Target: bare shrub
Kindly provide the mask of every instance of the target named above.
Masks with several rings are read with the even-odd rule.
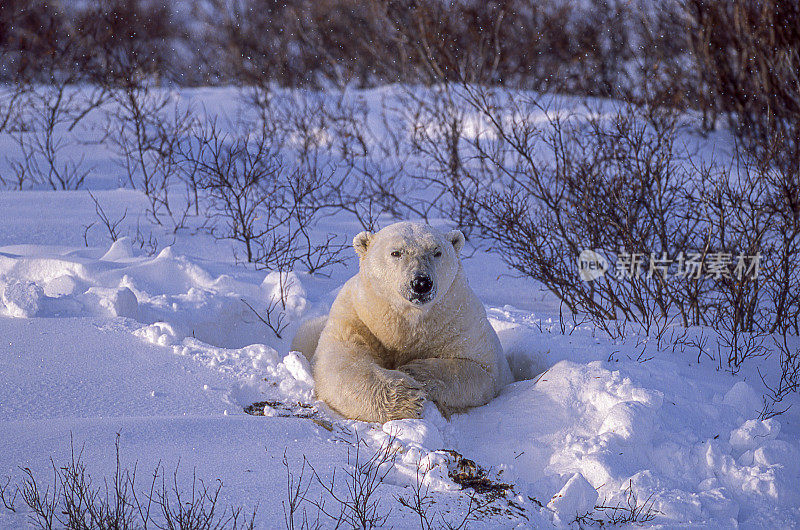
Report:
[[[164,523],[154,521],[154,526],[163,530],[186,529],[221,529],[226,528],[237,529],[254,529],[256,509],[248,516],[240,507],[224,507],[220,512],[218,507],[219,496],[223,483],[217,479],[215,486],[210,487],[199,481],[193,472],[191,491],[186,494],[182,493],[178,481],[176,468],[171,484],[168,485],[162,473],[162,487],[156,491],[153,502],[159,507]]]
[[[137,218],[136,232],[132,237],[132,244],[138,246],[139,249],[143,251],[146,256],[154,256],[158,250],[159,246],[158,238],[154,235],[152,230],[150,230],[145,234],[140,225],[139,219]],[[173,235],[173,240],[172,244],[174,244],[175,239]]]
[[[761,276],[758,284],[741,285],[733,281],[724,286],[727,299],[735,299],[733,319],[747,332],[755,325],[761,330],[784,333],[787,328],[800,335],[798,298],[800,254],[800,104],[800,85],[797,72],[800,68],[800,9],[794,4],[774,1],[752,2],[706,2],[683,0],[679,3],[691,40],[691,47],[700,75],[700,81],[713,97],[704,106],[704,113],[726,113],[740,140],[737,150],[737,180],[745,184],[733,185],[744,200],[728,207],[734,221],[718,215],[717,234],[731,233],[730,224],[736,228],[738,219],[745,219],[749,225],[733,232],[762,253]]]
[[[56,512],[59,501],[59,496],[61,495],[58,471],[53,464],[53,469],[54,477],[52,483],[44,491],[40,491],[40,487],[31,471],[27,468],[23,469],[23,473],[26,475],[21,490],[22,499],[32,512],[32,522],[42,529],[51,530],[56,522]]]
[[[406,113],[410,105],[413,109],[413,99],[402,96],[393,106],[384,98],[378,116],[379,122],[378,131],[371,125],[365,108],[339,100],[325,108],[330,133],[334,140],[332,147],[338,152],[337,168],[324,199],[326,207],[334,212],[343,210],[353,215],[364,229],[373,231],[379,228],[380,217],[427,219],[435,203],[425,197],[411,191],[420,184],[415,179],[417,171],[413,147],[408,144],[407,131],[414,119]]]
[[[761,332],[751,332],[743,331],[735,319],[723,318],[718,322],[717,333],[717,358],[721,369],[724,365],[736,374],[745,360],[769,355],[770,349],[764,345],[768,334]]]
[[[312,273],[342,261],[341,253],[345,246],[333,244],[334,236],[330,235],[320,244],[312,240],[311,231],[318,217],[317,197],[329,176],[322,170],[311,170],[310,166],[301,167],[290,165],[279,152],[283,144],[279,136],[267,129],[253,135],[224,135],[212,123],[204,130],[194,135],[190,151],[186,156],[194,161],[198,176],[198,182],[211,204],[211,216],[226,225],[221,236],[241,242],[245,248],[247,261],[260,267],[287,272],[298,263]]]
[[[763,406],[758,417],[763,420],[782,414],[788,410],[791,405],[783,406],[783,400],[791,394],[800,391],[800,348],[791,346],[789,335],[784,331],[775,340],[775,350],[779,356],[778,362],[779,374],[778,383],[768,383],[764,375],[759,372],[762,381],[767,390],[767,394],[763,398]]]
[[[308,463],[304,456],[301,470],[297,473],[293,473],[289,464],[285,452],[283,458],[283,464],[286,470],[286,477],[287,497],[282,503],[284,514],[284,523],[287,530],[293,530],[298,529],[303,530],[312,529],[316,529],[320,527],[318,510],[316,516],[313,520],[304,506],[302,506],[305,501],[312,483],[312,478],[306,474],[306,470]]]
[[[257,507],[249,514],[237,506],[223,507],[219,505],[219,495],[222,485],[219,480],[214,488],[207,486],[193,474],[191,491],[187,494],[179,487],[177,467],[173,474],[171,484],[167,482],[162,467],[158,465],[145,491],[137,491],[136,465],[132,470],[121,465],[119,433],[115,442],[116,466],[112,477],[103,479],[101,484],[96,484],[83,462],[83,449],[77,450],[70,441],[70,460],[60,467],[51,461],[53,476],[51,481],[42,486],[29,468],[23,469],[24,477],[20,491],[23,500],[31,511],[31,522],[37,527],[50,530],[58,526],[73,529],[119,529],[155,527],[161,529],[229,529],[233,530],[254,528]],[[161,488],[155,485],[161,476]]]
[[[174,71],[181,60],[175,47],[177,37],[184,29],[179,21],[173,16],[172,2],[168,0],[99,0],[73,10],[69,15],[88,55],[81,67],[87,77],[95,83],[112,86],[127,85],[140,77],[180,79],[178,73]]]
[[[427,83],[450,82],[456,81],[496,85],[523,86],[540,90],[555,90],[588,94],[614,94],[625,81],[625,62],[633,55],[629,34],[631,10],[625,2],[595,0],[586,4],[547,2],[530,3],[508,0],[499,2],[466,2],[445,4],[413,1],[390,3],[387,12],[400,53],[409,56],[415,77]]]
[[[587,514],[576,517],[575,521],[581,528],[585,525],[602,527],[607,524],[614,525],[635,524],[640,525],[652,521],[659,515],[664,515],[660,511],[654,508],[655,501],[653,494],[641,502],[632,487],[632,481],[630,481],[624,492],[624,501],[620,501],[613,505],[600,504],[594,507],[593,511]],[[603,518],[598,518],[595,514],[599,512]]]
[[[25,475],[22,489],[24,501],[32,511],[32,521],[41,528],[52,528],[56,522],[68,528],[132,528],[136,517],[136,507],[131,489],[135,481],[135,473],[121,467],[119,453],[119,439],[116,440],[116,468],[110,484],[104,480],[103,486],[95,487],[82,461],[83,451],[76,452],[74,445],[70,442],[70,461],[59,468],[51,461],[54,477],[43,493],[34,475],[27,467],[23,471]]]
[[[180,144],[181,157],[190,163],[196,177],[197,186],[202,192],[201,199],[208,208],[208,216],[213,224],[212,233],[218,237],[238,241],[244,248],[246,261],[260,268],[277,272],[279,277],[278,293],[269,303],[265,311],[259,311],[246,302],[251,311],[279,337],[287,325],[284,321],[291,280],[289,273],[299,267],[311,273],[323,273],[328,268],[344,261],[343,251],[348,247],[336,235],[328,233],[321,237],[314,230],[321,211],[321,198],[330,180],[329,169],[308,158],[288,162],[283,151],[285,141],[281,132],[273,127],[271,119],[262,122],[256,132],[222,133],[213,121],[201,128],[196,128],[187,142]]]
[[[118,240],[120,236],[119,228],[121,223],[124,221],[127,215],[127,207],[120,218],[116,219],[110,218],[106,211],[94,195],[90,191],[89,194],[94,204],[96,213],[102,226],[105,227],[110,239],[114,242]],[[92,223],[85,228],[85,235],[88,231],[88,230],[96,223]],[[86,239],[86,234],[83,238]]]
[[[798,78],[800,63],[800,8],[796,3],[768,0],[752,2],[742,0],[705,2],[697,0],[680,0],[691,41],[692,51],[701,70],[703,79],[714,92],[716,110],[728,113],[744,138],[763,144],[764,140],[778,136],[785,142],[782,163],[797,165],[800,155],[800,144],[797,140],[800,110],[800,85]]]
[[[425,480],[431,469],[418,461],[415,471],[415,479],[411,486],[411,495],[397,497],[398,502],[403,506],[411,510],[417,516],[420,530],[432,530],[438,528],[442,528],[450,530],[458,530],[467,527],[468,523],[481,520],[483,514],[479,511],[489,505],[490,500],[480,501],[474,492],[468,494],[469,498],[468,504],[461,519],[454,522],[448,521],[442,512],[433,511],[436,502],[434,497],[429,492],[429,488],[425,484]]]
[[[0,134],[7,133],[24,126],[21,121],[20,102],[24,99],[30,88],[30,87],[24,84],[18,83],[0,90]],[[0,174],[0,185],[8,186],[12,189],[21,190],[32,184],[28,180],[28,174],[21,166],[14,170],[14,164],[12,160],[9,165],[12,169],[11,175],[6,175]]]
[[[240,299],[256,317],[260,321],[270,329],[275,334],[276,338],[281,339],[283,333],[290,323],[286,321],[285,309],[286,309],[285,283],[284,279],[285,275],[281,275],[279,281],[281,285],[280,289],[281,294],[271,299],[264,311],[260,312],[244,299]]]
[[[53,50],[52,43],[77,42],[81,53],[61,68],[80,72],[84,78],[109,85],[120,81],[120,72],[136,71],[138,75],[183,84],[226,84],[302,86],[373,86],[396,82],[431,84],[462,81],[591,95],[614,96],[639,93],[642,85],[661,92],[665,103],[678,97],[685,104],[704,95],[687,65],[692,63],[689,39],[682,34],[696,29],[672,0],[653,3],[600,0],[578,3],[553,0],[533,3],[516,0],[449,2],[336,0],[280,2],[272,0],[211,0],[199,3],[191,14],[168,0],[104,0],[87,4],[42,2],[38,0],[15,0],[4,3],[0,12],[0,50],[7,49],[3,70],[12,79],[36,77],[40,59]],[[768,24],[773,18],[751,18],[747,20]],[[707,12],[722,8],[705,6]]]
[[[150,219],[160,225],[169,222],[174,230],[184,227],[191,209],[199,214],[196,174],[196,161],[182,157],[182,144],[189,141],[190,133],[198,122],[190,109],[181,109],[168,92],[153,89],[147,79],[134,79],[125,85],[112,91],[114,105],[107,110],[107,121],[108,140],[116,151],[130,186],[143,192],[148,199],[149,205],[147,212]],[[174,192],[174,187],[181,184],[185,191],[185,196],[176,201],[171,196]]]
[[[9,0],[0,4],[0,57],[3,61],[0,70],[5,82],[25,82],[34,80],[41,81],[40,72],[42,64],[52,63],[52,57],[61,55],[64,43],[69,34],[67,20],[60,11],[58,3],[44,2],[36,0]],[[42,71],[41,75],[46,79],[47,73]]]
[[[606,320],[624,319],[638,324],[646,330],[678,311],[686,324],[690,320],[691,303],[680,296],[679,279],[674,286],[657,260],[674,261],[676,249],[691,249],[696,244],[690,214],[694,205],[689,174],[680,164],[682,155],[673,142],[677,125],[673,115],[645,114],[633,106],[623,106],[604,113],[590,109],[582,116],[550,111],[532,100],[504,104],[478,89],[467,93],[467,100],[487,123],[485,132],[475,136],[462,158],[475,161],[463,166],[464,177],[476,187],[479,209],[475,218],[482,235],[490,241],[511,267],[542,282],[574,313],[586,313],[609,332]],[[618,250],[617,274],[608,274],[592,282],[582,282],[577,275],[577,261],[583,249]],[[549,117],[544,127],[531,118],[543,114]]]
[[[313,60],[315,75],[306,78],[306,82],[321,84],[326,81],[342,88],[353,84],[363,87],[380,85],[390,81],[405,80],[411,67],[408,55],[398,44],[388,13],[394,3],[383,1],[333,0],[311,1],[306,0],[295,4],[292,9],[296,23],[298,41],[296,45],[302,56]]]
[[[216,77],[252,86],[263,86],[275,81],[285,85],[294,86],[313,80],[317,64],[313,57],[299,52],[297,38],[292,30],[297,26],[296,13],[290,5],[272,0],[209,0],[210,9],[204,11],[205,39],[213,45],[207,47],[205,63]]]
[[[440,192],[435,196],[442,212],[472,227],[512,268],[542,283],[560,299],[571,315],[584,314],[613,338],[626,333],[628,321],[656,339],[660,349],[668,330],[676,326],[714,325],[718,332],[716,355],[704,351],[728,369],[737,372],[745,359],[767,355],[766,334],[787,328],[796,331],[798,275],[798,203],[793,174],[774,161],[740,149],[732,163],[697,163],[693,152],[675,142],[681,127],[677,112],[655,106],[615,105],[572,112],[547,108],[536,100],[464,84],[447,88],[445,97],[421,105],[421,126],[415,130],[415,145],[423,168],[418,177]],[[616,251],[616,256],[605,255],[615,270],[590,282],[579,279],[577,264],[583,250]]]
[[[466,144],[465,131],[468,109],[461,106],[463,100],[454,94],[449,84],[434,88],[424,95],[417,96],[410,90],[406,97],[415,104],[410,141],[412,152],[420,161],[420,166],[415,177],[424,187],[433,191],[432,196],[427,200],[438,215],[454,220],[468,238],[477,221],[479,207],[475,200],[481,184],[464,168],[465,157],[470,157]]]
[[[721,173],[710,190],[703,193],[703,217],[708,220],[708,232],[711,245],[730,254],[735,247],[756,258],[745,264],[734,256],[733,274],[721,274],[715,281],[716,289],[722,296],[716,313],[733,322],[741,331],[774,333],[790,330],[797,336],[800,307],[796,293],[800,285],[800,199],[795,182],[798,174],[785,168],[772,157],[765,158],[746,149],[737,149],[733,169]],[[756,279],[741,273],[745,266],[754,269]]]
[[[218,75],[248,85],[266,86],[270,83],[292,86],[305,85],[315,87],[331,82],[341,87],[356,81],[363,85],[403,79],[403,74],[409,62],[407,54],[397,49],[393,26],[387,16],[388,3],[381,0],[362,2],[347,0],[301,1],[284,3],[267,0],[211,0],[206,22],[206,39],[218,44],[205,60]]]
[[[39,0],[10,0],[0,5],[0,64],[5,81],[48,81],[47,67],[53,58],[69,59],[56,64],[60,77],[72,77],[102,85],[112,84],[119,78],[121,70],[178,79],[179,75],[174,68],[180,62],[176,56],[178,36],[185,30],[179,20],[172,16],[172,2],[161,0],[101,0],[89,3],[61,2],[47,2]]]
[[[283,168],[276,148],[265,134],[257,137],[245,136],[231,138],[219,132],[215,123],[211,122],[205,130],[195,133],[190,146],[191,151],[184,156],[196,159],[200,184],[211,206],[210,216],[224,223],[226,228],[222,236],[241,242],[245,248],[247,262],[256,263],[259,259],[257,242],[272,235],[278,226],[286,220],[275,193],[279,183],[277,178]]]
[[[357,434],[354,449],[348,448],[347,455],[347,467],[343,472],[344,492],[337,485],[335,472],[329,481],[323,480],[312,466],[314,478],[336,503],[336,507],[332,510],[322,502],[316,504],[322,513],[338,523],[343,523],[354,529],[369,529],[383,526],[389,515],[381,507],[380,497],[376,495],[384,479],[393,468],[398,448],[392,438],[383,443],[374,453],[365,455],[362,446],[367,444]]]
[[[746,193],[747,185],[738,185],[751,207],[748,216],[759,223],[749,229],[762,238],[763,262],[762,271],[769,277],[757,295],[769,300],[770,308],[759,318],[771,332],[780,331],[782,326],[790,326],[798,335],[796,297],[791,294],[797,287],[798,224],[800,177],[800,85],[797,72],[800,66],[800,39],[797,28],[800,23],[800,10],[795,4],[777,1],[733,2],[681,0],[678,4],[681,23],[687,28],[692,54],[700,76],[696,83],[710,94],[710,99],[701,105],[706,113],[727,115],[739,140],[736,157],[738,180],[744,181],[760,194],[754,198]],[[751,212],[753,208],[761,212],[761,219]]]
[[[10,162],[19,189],[24,186],[45,187],[55,190],[72,190],[80,188],[92,170],[84,167],[82,157],[76,159],[69,149],[79,144],[77,140],[70,132],[88,113],[101,105],[106,99],[105,91],[101,88],[83,91],[69,85],[74,79],[60,79],[55,72],[50,83],[32,88],[21,96],[20,103],[23,107],[19,120],[19,125],[11,132],[19,148],[18,154]]]
[[[777,154],[756,159],[759,177],[764,181],[767,192],[763,197],[762,207],[772,220],[767,237],[763,268],[769,281],[764,282],[765,296],[770,301],[769,318],[770,327],[768,331],[782,333],[788,328],[795,335],[800,335],[800,164],[790,168],[780,162],[770,163],[782,155]]]
[[[19,494],[19,487],[15,486],[12,491],[8,488],[11,484],[11,478],[7,477],[5,484],[0,484],[0,501],[5,509],[12,512],[16,512],[15,502]]]
[[[418,518],[419,528],[422,530],[430,530],[434,528],[434,516],[431,512],[431,509],[435,503],[434,499],[429,494],[429,489],[425,484],[425,478],[429,472],[428,468],[423,469],[421,462],[418,462],[415,471],[415,481],[411,484],[412,494],[405,496],[398,496],[397,499],[400,504],[414,512]]]
[[[54,189],[78,189],[90,171],[82,166],[82,160],[75,160],[67,148],[79,142],[68,135],[88,113],[100,106],[106,100],[106,92],[102,87],[90,86],[78,91],[73,85],[85,79],[81,71],[86,55],[83,41],[57,4],[28,0],[13,0],[0,6],[0,61],[11,87],[3,94],[0,106],[0,130],[10,131],[18,146],[18,153],[9,160],[16,188],[43,187]]]
[[[8,87],[4,87],[0,92],[0,133],[6,132],[15,127],[19,126],[19,120],[20,116],[19,107],[19,103],[31,88],[27,84],[17,83]]]
[[[348,93],[344,92],[337,96],[320,93],[275,97],[268,91],[259,90],[250,95],[248,99],[264,127],[284,143],[284,156],[303,173],[305,182],[296,187],[298,191],[309,190],[314,193],[303,192],[302,212],[324,215],[335,214],[343,211],[352,215],[367,230],[376,229],[380,216],[426,218],[432,206],[429,202],[406,192],[414,183],[408,174],[413,172],[410,162],[412,151],[407,144],[403,127],[397,120],[406,120],[395,108],[391,108],[384,97],[378,116],[380,126],[373,125],[365,102],[359,99],[348,99]]]
[[[610,95],[631,84],[628,64],[636,52],[630,28],[635,27],[635,9],[627,2],[615,0],[593,0],[586,4],[551,1],[533,3],[513,0],[490,2],[467,1],[455,3],[371,0],[364,2],[349,0],[302,1],[283,3],[266,0],[212,0],[202,16],[205,28],[204,41],[217,44],[208,48],[204,63],[218,79],[232,79],[245,85],[323,86],[331,83],[341,88],[349,85],[372,86],[394,82],[431,84],[456,81],[522,86],[543,90],[560,90],[575,93]]]
[[[31,186],[65,190],[80,188],[89,172],[82,164],[82,160],[73,158],[68,148],[79,143],[71,133],[86,116],[105,102],[108,96],[104,86],[92,85],[79,89],[72,85],[87,80],[82,70],[87,56],[84,39],[58,9],[46,3],[19,1],[8,7],[13,22],[7,37],[11,42],[7,54],[13,57],[14,69],[11,102],[20,106],[19,112],[14,112],[14,122],[6,121],[6,126],[13,124],[11,132],[19,147],[19,153],[11,163],[18,187]]]
[[[337,527],[343,526],[355,529],[369,529],[384,526],[389,514],[377,494],[385,478],[393,468],[398,449],[393,437],[376,448],[372,448],[356,433],[354,443],[347,447],[347,467],[342,470],[338,478],[335,469],[330,479],[323,478],[305,458],[299,475],[293,474],[289,465],[284,456],[284,464],[287,475],[287,500],[283,502],[286,527],[290,529],[299,523],[301,528],[320,528],[319,519],[320,515],[326,517],[330,523]],[[312,482],[321,488],[326,495],[318,500],[310,498],[308,494]],[[315,520],[311,520],[303,507],[306,502],[316,509]],[[311,471],[311,477],[306,477],[305,472],[307,466]],[[302,509],[302,519],[296,519]]]

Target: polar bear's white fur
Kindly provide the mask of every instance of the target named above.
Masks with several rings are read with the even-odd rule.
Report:
[[[487,403],[512,378],[496,334],[489,323],[483,306],[469,286],[459,258],[465,236],[457,230],[444,234],[425,224],[401,221],[373,234],[364,231],[355,237],[353,243],[359,258],[360,272],[345,284],[334,301],[329,316],[312,320],[302,325],[291,347],[312,359],[317,396],[345,416],[354,419],[383,422],[394,419],[419,417],[425,400],[430,399],[446,414]]]

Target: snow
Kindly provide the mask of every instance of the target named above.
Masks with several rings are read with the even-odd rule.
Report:
[[[42,288],[36,284],[31,282],[13,280],[5,285],[2,295],[2,301],[9,316],[24,318],[35,316],[40,311],[40,302],[44,297],[44,292]]]
[[[554,512],[559,521],[569,522],[573,520],[578,516],[583,515],[593,510],[598,497],[598,494],[594,487],[579,473],[575,473],[568,480],[562,489],[548,502],[547,507]]]
[[[347,450],[393,447],[397,455],[379,491],[382,506],[392,509],[385,526],[416,528],[415,514],[396,503],[419,480],[435,501],[438,513],[464,514],[470,499],[450,475],[459,454],[481,467],[494,482],[513,486],[492,502],[498,511],[470,524],[471,528],[577,527],[576,516],[603,518],[603,507],[625,506],[634,498],[654,515],[645,527],[792,527],[800,523],[800,406],[765,421],[758,418],[763,390],[757,367],[769,376],[764,359],[756,360],[734,375],[698,358],[697,351],[664,349],[640,336],[612,341],[587,324],[560,323],[555,301],[529,280],[512,277],[496,255],[478,250],[465,260],[465,269],[500,338],[516,379],[488,404],[446,419],[429,403],[422,418],[371,424],[343,419],[315,399],[309,361],[288,349],[293,332],[303,319],[324,313],[342,284],[357,268],[355,258],[330,269],[330,278],[298,271],[261,271],[234,260],[235,245],[192,227],[173,233],[149,222],[143,212],[147,202],[138,192],[114,189],[120,178],[103,152],[93,155],[105,173],[93,174],[94,194],[112,218],[126,217],[119,227],[124,236],[113,243],[100,227],[85,228],[96,219],[94,204],[86,192],[0,191],[0,476],[19,480],[25,466],[46,481],[52,462],[66,462],[71,438],[98,477],[114,472],[114,441],[118,432],[123,462],[150,473],[159,464],[169,473],[177,467],[183,485],[195,474],[206,481],[222,480],[222,500],[251,509],[258,503],[258,527],[282,525],[285,482],[284,454],[296,473],[305,456],[320,476],[329,479],[349,467]],[[234,89],[183,90],[179,97],[223,112],[239,103]],[[279,339],[252,312],[265,310],[282,288],[287,295],[283,310],[288,326]],[[321,230],[352,238],[361,228],[343,215],[325,218]],[[351,93],[374,106],[397,95],[398,87]],[[27,527],[27,512],[0,511],[1,528]],[[141,230],[158,242],[153,252],[142,244]],[[244,414],[244,408],[259,402],[263,417]],[[469,126],[476,135],[483,126],[477,118]],[[326,130],[315,135],[328,142]],[[311,493],[325,495],[316,485]]]

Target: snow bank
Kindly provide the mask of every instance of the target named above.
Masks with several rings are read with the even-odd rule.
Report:
[[[136,256],[128,238],[121,238],[101,253],[92,250],[62,251],[39,248],[23,248],[24,254],[0,253],[0,313],[16,317],[67,317],[90,316],[123,317],[145,324],[167,323],[179,338],[192,337],[218,347],[237,348],[256,343],[271,342],[274,346],[280,343],[244,302],[248,303],[257,311],[266,311],[271,301],[281,296],[281,281],[286,306],[280,308],[287,320],[295,320],[304,312],[307,304],[305,291],[298,274],[292,273],[280,280],[276,273],[244,274],[230,266],[230,274],[211,274],[198,260],[177,254],[168,246],[155,257]]]
[[[681,382],[674,364],[664,363],[672,373],[659,372],[660,377],[642,377],[639,363],[624,364],[617,370],[609,370],[602,361],[583,363],[560,361],[535,380],[518,382],[507,387],[495,401],[454,418],[446,433],[460,452],[504,472],[503,476],[553,512],[553,522],[566,524],[592,510],[595,500],[604,506],[627,506],[631,498],[651,511],[655,522],[675,524],[691,521],[713,521],[724,526],[735,523],[742,510],[745,517],[765,506],[779,506],[778,512],[794,509],[798,500],[797,444],[777,439],[781,423],[775,419],[761,421],[753,418],[753,389],[741,380],[731,387],[718,407],[707,406],[715,392],[702,384],[702,377]],[[751,418],[742,422],[741,411],[751,411]],[[579,349],[583,342],[578,335],[574,348]]]

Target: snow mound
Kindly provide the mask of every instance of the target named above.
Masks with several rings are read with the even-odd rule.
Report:
[[[420,447],[432,449],[443,449],[445,445],[442,435],[438,428],[432,422],[422,419],[406,419],[402,420],[395,420],[389,421],[383,424],[382,428],[385,433],[395,437],[398,440],[406,444],[414,444]]]
[[[453,457],[445,451],[441,451],[445,443],[441,432],[434,419],[423,419],[416,420],[411,419],[390,421],[382,425],[351,421],[345,422],[349,429],[358,434],[372,451],[379,451],[390,447],[394,454],[390,468],[384,481],[399,486],[413,486],[418,482],[429,492],[453,492],[461,488],[448,476]],[[427,411],[426,416],[433,415]]]
[[[754,391],[750,385],[743,381],[738,381],[733,386],[725,395],[721,402],[734,408],[744,416],[749,417],[756,413],[761,409],[762,403],[762,397]]]
[[[560,491],[548,502],[547,506],[556,516],[559,522],[570,523],[578,516],[586,514],[594,510],[596,500],[598,499],[598,494],[594,487],[579,473],[575,473],[569,479]]]
[[[126,236],[115,241],[104,255],[100,259],[101,261],[120,262],[129,260],[133,258],[133,252],[131,239]]]
[[[513,383],[489,404],[454,417],[444,433],[461,453],[496,469],[528,495],[546,503],[561,523],[566,524],[592,510],[594,501],[605,506],[626,505],[632,499],[650,509],[655,520],[663,524],[714,519],[724,525],[737,520],[741,506],[780,505],[788,509],[797,501],[798,465],[786,463],[798,461],[796,445],[777,439],[781,424],[776,420],[739,419],[744,412],[755,416],[753,394],[740,382],[726,392],[726,404],[722,408],[703,406],[703,402],[710,402],[714,393],[696,381],[682,381],[677,373],[663,372],[655,379],[636,362],[618,365],[620,370],[609,370],[601,360],[584,363],[561,361],[533,380]],[[724,434],[708,429],[710,425],[728,425]],[[581,347],[581,340],[573,340],[573,348]]]
[[[267,300],[284,300],[285,309],[296,315],[302,314],[306,307],[307,302],[306,297],[306,292],[297,274],[294,271],[286,273],[276,271],[272,271],[266,275],[261,285],[261,289],[265,292]]]
[[[92,249],[72,251],[39,247],[24,247],[25,254],[0,253],[0,309],[7,315],[23,318],[38,317],[79,317],[84,316],[123,317],[148,325],[159,322],[168,324],[177,338],[194,337],[210,345],[227,348],[236,348],[271,340],[276,347],[279,343],[254,312],[266,312],[283,296],[284,303],[271,308],[289,321],[295,320],[307,309],[306,293],[298,274],[253,273],[233,268],[231,273],[211,274],[200,260],[177,254],[171,247],[166,247],[155,257],[135,255],[129,238],[122,237],[103,252]]]
[[[133,333],[137,336],[153,344],[161,346],[172,346],[176,341],[176,333],[170,324],[163,322],[156,322],[154,324],[137,329]]]
[[[760,420],[752,419],[746,421],[739,427],[732,431],[729,438],[730,445],[736,451],[742,452],[748,450],[752,450],[759,446],[765,441],[772,440],[776,438],[780,430],[780,423],[774,419]]]

